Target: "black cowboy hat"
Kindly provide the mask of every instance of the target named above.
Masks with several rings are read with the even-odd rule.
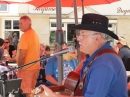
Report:
[[[102,15],[90,13],[89,14],[85,14],[82,16],[82,20],[81,24],[73,26],[70,27],[70,29],[74,30],[78,29],[76,30],[87,30],[96,31],[107,34],[113,38],[118,40],[118,36],[114,33],[112,31],[108,30],[108,20],[109,22],[108,18]]]

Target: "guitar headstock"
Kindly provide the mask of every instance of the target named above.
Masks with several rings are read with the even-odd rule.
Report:
[[[37,96],[41,94],[44,90],[42,87],[43,86],[38,86],[40,87],[36,87],[36,88],[32,90],[30,97],[34,97],[36,94]]]

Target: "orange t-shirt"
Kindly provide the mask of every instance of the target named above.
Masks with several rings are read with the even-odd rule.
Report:
[[[34,30],[33,29],[29,29],[29,30],[23,33],[21,37],[18,45],[17,54],[16,60],[18,60],[19,52],[20,49],[26,49],[27,50],[25,59],[24,64],[26,64],[34,61],[40,59],[40,51],[39,53],[40,48],[40,44],[38,36]],[[23,69],[29,70],[40,69],[40,62],[35,63],[32,67],[32,64],[24,67]]]

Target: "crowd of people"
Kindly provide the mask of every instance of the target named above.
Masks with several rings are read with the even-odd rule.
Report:
[[[80,74],[79,80],[79,84],[76,89],[72,92],[75,92],[73,96],[76,97],[114,97],[128,97],[128,90],[130,90],[130,81],[127,85],[127,78],[125,65],[126,61],[130,58],[130,49],[126,42],[124,37],[119,37],[114,33],[108,29],[108,18],[102,15],[94,14],[85,14],[83,15],[81,24],[70,27],[70,29],[76,30],[80,30],[79,36],[77,36],[77,41],[79,41],[81,56],[81,60],[79,64],[77,58],[77,50],[73,53],[69,53],[63,54],[63,80],[62,85],[63,85],[69,73],[73,71]],[[5,61],[12,62],[16,62],[18,66],[23,66],[23,65],[45,57],[46,59],[39,61],[41,62],[32,63],[16,71],[10,72],[7,75],[7,80],[11,79],[22,78],[22,82],[20,88],[25,97],[30,97],[31,92],[34,88],[38,86],[42,86],[45,90],[40,95],[40,97],[71,97],[68,96],[57,94],[52,91],[47,87],[54,86],[58,86],[58,59],[57,55],[49,58],[49,55],[52,53],[49,46],[47,46],[40,42],[37,34],[31,26],[32,24],[30,17],[26,16],[22,16],[19,21],[19,28],[23,33],[21,37],[17,46],[11,45],[9,39],[4,39],[0,38],[0,72],[7,71],[12,67],[7,65]],[[117,46],[116,50],[111,46],[110,41],[111,37],[116,40],[116,46]],[[65,41],[62,45],[63,50],[68,48],[68,47]],[[58,44],[55,43],[54,52],[58,52]],[[76,92],[81,90],[80,94]],[[67,90],[68,91],[72,94],[71,91]]]

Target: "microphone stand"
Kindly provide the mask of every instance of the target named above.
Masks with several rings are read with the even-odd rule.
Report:
[[[5,88],[5,84],[6,82],[5,81],[7,80],[7,76],[5,72],[2,76],[1,74],[2,85],[3,89],[2,87],[3,91],[2,90],[3,94],[3,97],[6,97]]]
[[[12,68],[7,71],[1,72],[0,74],[2,82],[3,91],[2,91],[3,93],[3,97],[7,97],[6,92],[5,86],[5,82],[7,79],[7,73],[18,69],[22,69],[22,68],[31,64],[35,65],[33,64],[36,63],[39,61],[44,60],[52,56],[44,56],[39,59],[29,63],[25,64],[24,65],[13,68]]]

